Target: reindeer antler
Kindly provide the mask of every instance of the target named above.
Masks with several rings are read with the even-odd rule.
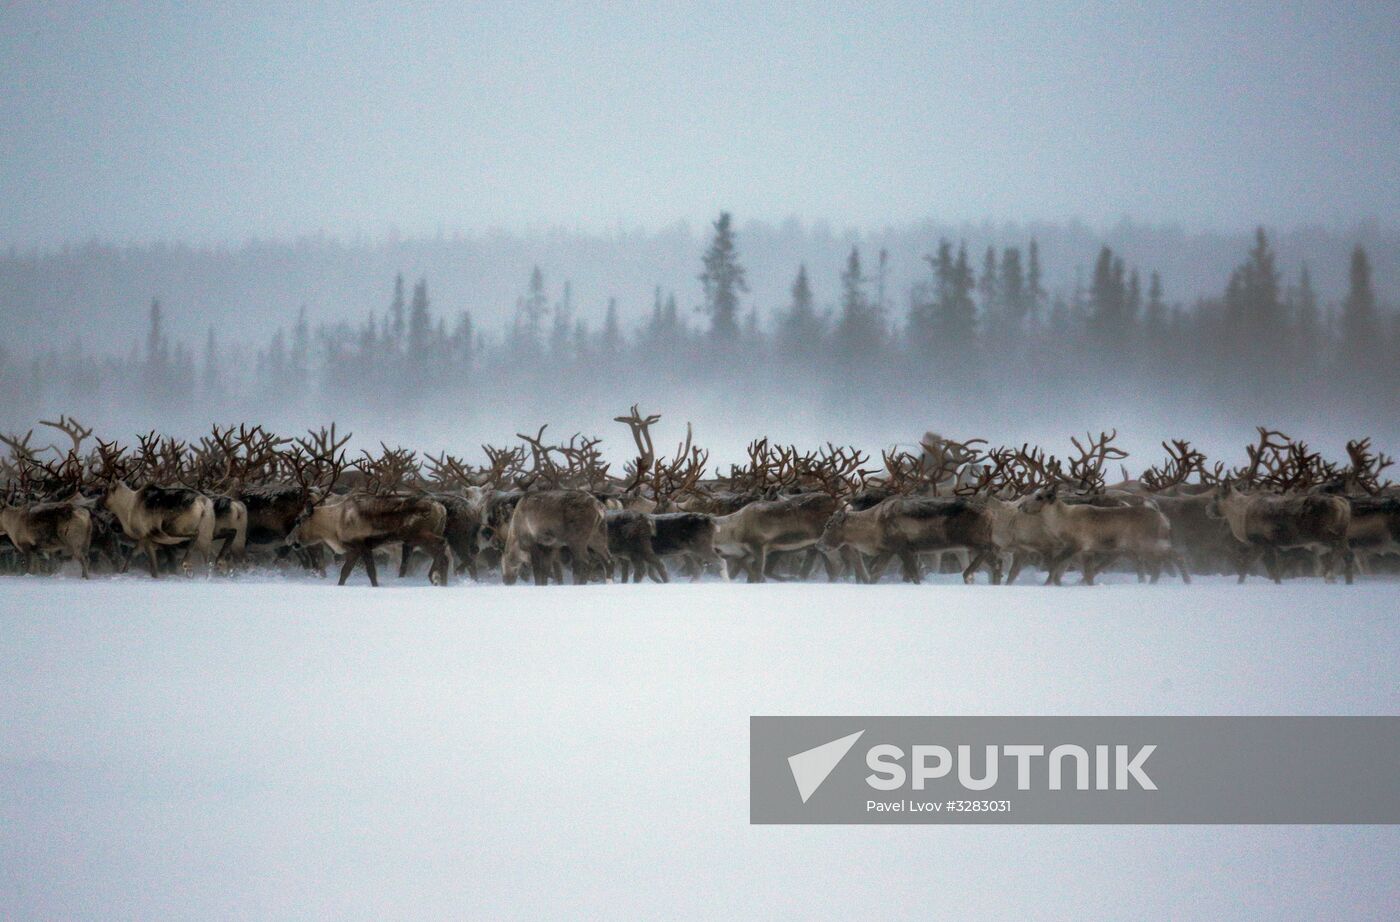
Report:
[[[1380,492],[1389,482],[1382,484],[1379,480],[1381,472],[1394,463],[1394,459],[1380,452],[1371,453],[1371,438],[1348,441],[1346,448],[1351,464],[1349,471],[1351,478],[1363,489],[1373,495]]]
[[[639,453],[636,462],[626,468],[630,476],[623,490],[632,490],[638,485],[651,467],[655,459],[655,454],[650,427],[661,420],[660,414],[652,414],[645,417],[641,416],[638,404],[633,404],[629,415],[615,417],[614,421],[626,424],[629,428]]]
[[[1086,433],[1087,448],[1079,442],[1076,437],[1071,437],[1071,442],[1080,453],[1080,458],[1070,460],[1070,474],[1078,480],[1080,488],[1087,491],[1101,491],[1105,484],[1104,467],[1108,460],[1118,460],[1128,457],[1128,453],[1109,444],[1118,436],[1115,428],[1111,433],[1102,431],[1096,440],[1091,433]]]

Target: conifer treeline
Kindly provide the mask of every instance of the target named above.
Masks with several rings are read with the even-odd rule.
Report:
[[[478,330],[469,313],[434,310],[426,278],[408,287],[400,274],[385,309],[361,320],[312,325],[305,308],[259,343],[245,333],[209,329],[202,355],[165,334],[161,302],[151,302],[147,334],[125,354],[87,355],[76,349],[29,358],[0,351],[0,388],[19,415],[90,403],[99,398],[160,408],[198,404],[213,418],[270,400],[332,411],[345,402],[399,412],[520,396],[546,401],[561,393],[610,400],[687,388],[730,389],[737,395],[782,395],[825,402],[919,400],[933,393],[948,401],[1010,401],[1110,391],[1169,393],[1266,414],[1295,401],[1338,401],[1357,411],[1379,406],[1392,413],[1400,383],[1395,356],[1400,345],[1396,313],[1377,304],[1366,252],[1355,248],[1345,298],[1327,306],[1313,289],[1306,265],[1280,269],[1263,228],[1218,296],[1187,305],[1170,302],[1157,273],[1130,264],[1126,256],[1103,246],[1087,284],[1047,293],[1036,240],[973,257],[965,243],[942,239],[926,259],[927,278],[902,293],[886,290],[887,253],[851,249],[840,279],[839,303],[818,305],[805,264],[795,267],[788,305],[763,317],[744,300],[748,282],[731,216],[722,214],[698,266],[704,303],[685,307],[659,286],[648,318],[637,328],[623,329],[614,298],[597,330],[579,315],[568,281],[552,286],[542,266],[532,270],[506,330]]]

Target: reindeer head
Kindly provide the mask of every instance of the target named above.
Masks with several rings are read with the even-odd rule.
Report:
[[[846,527],[849,519],[850,507],[842,505],[828,519],[818,540],[818,546],[827,549],[834,549],[844,545],[846,538]]]
[[[1059,483],[1053,483],[1041,488],[1028,495],[1021,503],[1020,508],[1022,512],[1029,514],[1040,514],[1046,507],[1060,502],[1059,489]]]

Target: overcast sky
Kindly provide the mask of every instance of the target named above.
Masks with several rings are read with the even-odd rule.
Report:
[[[747,218],[825,218],[840,226],[876,227],[914,219],[1133,219],[1212,228],[1392,220],[1400,210],[1400,2],[1356,3],[852,3],[644,4],[448,3],[411,11],[390,4],[353,6],[302,1],[233,13],[222,3],[147,4],[118,10],[87,3],[5,3],[0,19],[0,243],[26,245],[85,239],[237,242],[254,235],[428,233],[489,228],[658,226],[682,219],[701,222],[723,206]]]

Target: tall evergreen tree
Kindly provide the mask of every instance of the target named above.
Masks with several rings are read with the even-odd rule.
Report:
[[[609,354],[615,355],[621,351],[623,343],[621,330],[617,307],[617,301],[615,297],[609,299],[605,317],[605,323],[603,333],[603,348]]]
[[[167,341],[162,329],[162,308],[159,300],[153,297],[148,314],[148,329],[146,343],[146,362],[153,367],[159,367],[163,365],[167,357]]]
[[[881,344],[883,338],[880,318],[865,291],[867,280],[863,273],[858,247],[853,246],[841,277],[841,314],[836,328],[835,341],[838,357],[854,362],[864,362],[869,360]]]
[[[1127,343],[1130,332],[1130,324],[1127,312],[1128,293],[1124,277],[1125,270],[1123,260],[1115,257],[1110,247],[1104,245],[1096,262],[1090,290],[1090,324],[1096,336],[1099,345],[1113,350],[1120,349]]]
[[[220,395],[222,390],[219,357],[214,326],[208,327],[205,349],[203,379],[203,390],[206,397],[216,397]]]
[[[960,244],[956,258],[952,256],[951,243],[942,239],[936,256],[929,259],[934,268],[938,301],[938,343],[941,350],[957,355],[971,345],[976,331],[976,306],[973,295],[976,285],[975,277],[969,261],[965,242]]]
[[[302,387],[309,378],[310,372],[310,333],[306,307],[304,304],[299,308],[296,322],[293,329],[290,361],[292,376],[298,385]]]
[[[799,359],[811,359],[822,337],[822,325],[815,309],[814,298],[809,282],[806,267],[802,263],[790,289],[790,305],[782,318],[779,330],[779,347],[788,357]]]
[[[1028,302],[1028,314],[1032,320],[1038,320],[1041,308],[1046,299],[1046,293],[1043,287],[1042,269],[1037,239],[1032,238],[1029,244],[1026,282]]]
[[[548,312],[548,298],[546,294],[542,270],[536,264],[532,269],[527,292],[517,303],[516,332],[516,347],[531,354],[540,349],[544,318]]]
[[[986,318],[993,318],[1000,312],[999,293],[999,284],[996,252],[994,247],[989,245],[985,251],[981,276],[978,282],[977,287],[982,315]]]
[[[1145,335],[1151,348],[1156,349],[1161,347],[1166,334],[1167,320],[1163,288],[1159,272],[1153,270],[1150,275],[1144,321]]]
[[[715,237],[703,257],[704,271],[701,275],[705,299],[705,308],[711,318],[711,332],[717,339],[730,341],[737,340],[739,331],[738,322],[739,294],[748,290],[744,268],[739,263],[730,213],[723,211],[714,225]]]
[[[1369,358],[1378,342],[1381,331],[1378,319],[1375,294],[1372,285],[1370,264],[1365,249],[1358,245],[1352,252],[1349,269],[1349,284],[1348,293],[1342,307],[1342,331],[1343,349],[1349,359],[1369,364]]]
[[[406,302],[404,280],[402,273],[396,273],[393,298],[391,303],[388,320],[389,326],[389,332],[392,342],[390,347],[396,349],[404,337],[406,322]]]
[[[1026,280],[1022,266],[1020,249],[1008,246],[1003,252],[1000,267],[1000,276],[998,286],[1001,311],[1008,332],[1018,331],[1030,312],[1029,295]]]
[[[554,309],[554,317],[551,329],[551,351],[557,358],[566,354],[569,348],[572,331],[572,318],[573,310],[571,281],[565,280],[562,296]]]
[[[426,279],[421,277],[414,287],[408,322],[408,350],[410,355],[419,358],[428,357],[430,352],[432,325],[429,309],[429,302]]]

